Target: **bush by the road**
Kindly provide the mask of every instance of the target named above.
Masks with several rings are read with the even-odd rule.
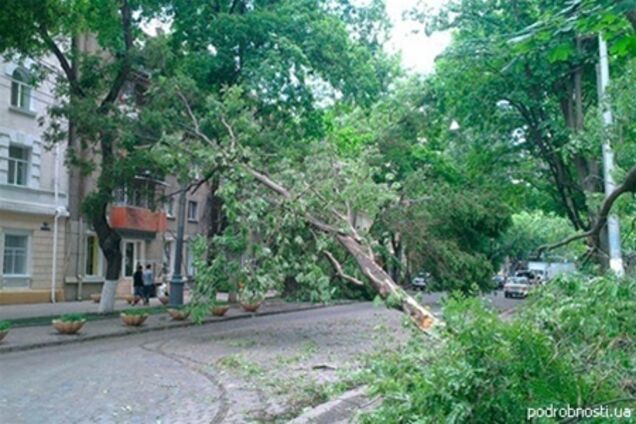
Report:
[[[619,408],[636,406],[630,399],[636,398],[636,283],[632,281],[617,281],[610,278],[594,278],[570,277],[554,281],[533,295],[524,309],[515,318],[504,320],[474,297],[448,300],[444,312],[446,325],[440,342],[436,344],[421,335],[415,335],[404,349],[375,360],[373,364],[373,391],[384,398],[381,408],[363,418],[363,422],[422,423],[518,423],[526,421],[528,408],[610,406]],[[556,422],[562,420],[555,419],[540,422]]]

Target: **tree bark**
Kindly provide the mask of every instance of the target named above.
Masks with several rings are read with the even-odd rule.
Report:
[[[106,218],[108,202],[107,201],[108,197],[103,197],[100,207],[91,214],[90,219],[97,235],[100,246],[106,260],[106,280],[102,288],[102,293],[98,311],[102,313],[112,312],[114,309],[116,290],[121,272],[122,261],[121,242],[121,236],[114,230],[110,226]]]

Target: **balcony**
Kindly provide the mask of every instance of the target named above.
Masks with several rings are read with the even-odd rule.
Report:
[[[111,227],[118,230],[125,230],[134,232],[151,233],[158,233],[165,232],[167,227],[167,220],[165,212],[161,211],[154,212],[145,208],[118,205],[111,207],[110,220]]]

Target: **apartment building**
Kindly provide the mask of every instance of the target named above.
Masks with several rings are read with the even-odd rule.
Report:
[[[35,86],[29,70],[33,62],[17,63],[0,58],[0,270],[0,304],[57,301],[63,299],[63,287],[65,240],[65,227],[68,214],[67,210],[68,174],[63,164],[65,145],[47,146],[43,136],[48,107],[55,103],[53,75]],[[54,76],[56,69],[54,60],[43,60],[38,64],[49,68]],[[44,119],[43,126],[38,123],[39,117]]]
[[[157,284],[168,282],[174,273],[178,210],[178,194],[181,187],[172,175],[161,179],[141,174],[129,187],[123,187],[116,193],[108,211],[110,225],[122,235],[121,249],[123,257],[117,296],[122,297],[133,293],[132,277],[137,265],[151,265]],[[68,221],[67,243],[68,259],[64,283],[66,300],[84,300],[91,294],[100,292],[105,279],[105,259],[101,253],[95,233],[76,208],[80,206],[82,195],[92,189],[96,178],[73,173],[71,185],[78,191],[70,191],[71,217]],[[207,234],[210,217],[207,206],[210,191],[208,185],[204,185],[195,192],[187,194],[183,253],[181,274],[188,280],[194,273],[191,243],[197,234]],[[74,178],[82,179],[78,184]]]
[[[34,86],[29,70],[33,62],[15,63],[0,58],[0,270],[0,304],[28,303],[86,299],[90,294],[101,292],[105,274],[105,259],[101,253],[96,234],[81,213],[82,200],[95,188],[96,176],[82,174],[78,169],[65,167],[66,142],[47,147],[44,136],[47,125],[47,108],[56,102],[53,77],[58,70],[56,59],[43,60],[38,64],[51,69],[51,77]],[[137,264],[152,266],[157,283],[169,281],[174,271],[177,225],[179,184],[173,176],[138,175],[129,186],[118,189],[108,210],[109,223],[121,234],[123,259],[118,295],[132,294],[132,275]],[[202,185],[196,192],[187,194],[184,244],[181,274],[187,278],[194,274],[191,242],[197,234],[207,234],[210,219],[207,206],[210,191],[208,185]],[[78,37],[79,49],[93,52],[98,48],[93,36]],[[79,156],[92,154],[80,149]]]

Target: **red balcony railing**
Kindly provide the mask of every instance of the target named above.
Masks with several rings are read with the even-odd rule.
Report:
[[[110,221],[111,228],[120,229],[133,230],[147,232],[165,232],[167,227],[167,221],[166,214],[160,211],[154,212],[148,209],[128,206],[114,206],[111,208]]]

